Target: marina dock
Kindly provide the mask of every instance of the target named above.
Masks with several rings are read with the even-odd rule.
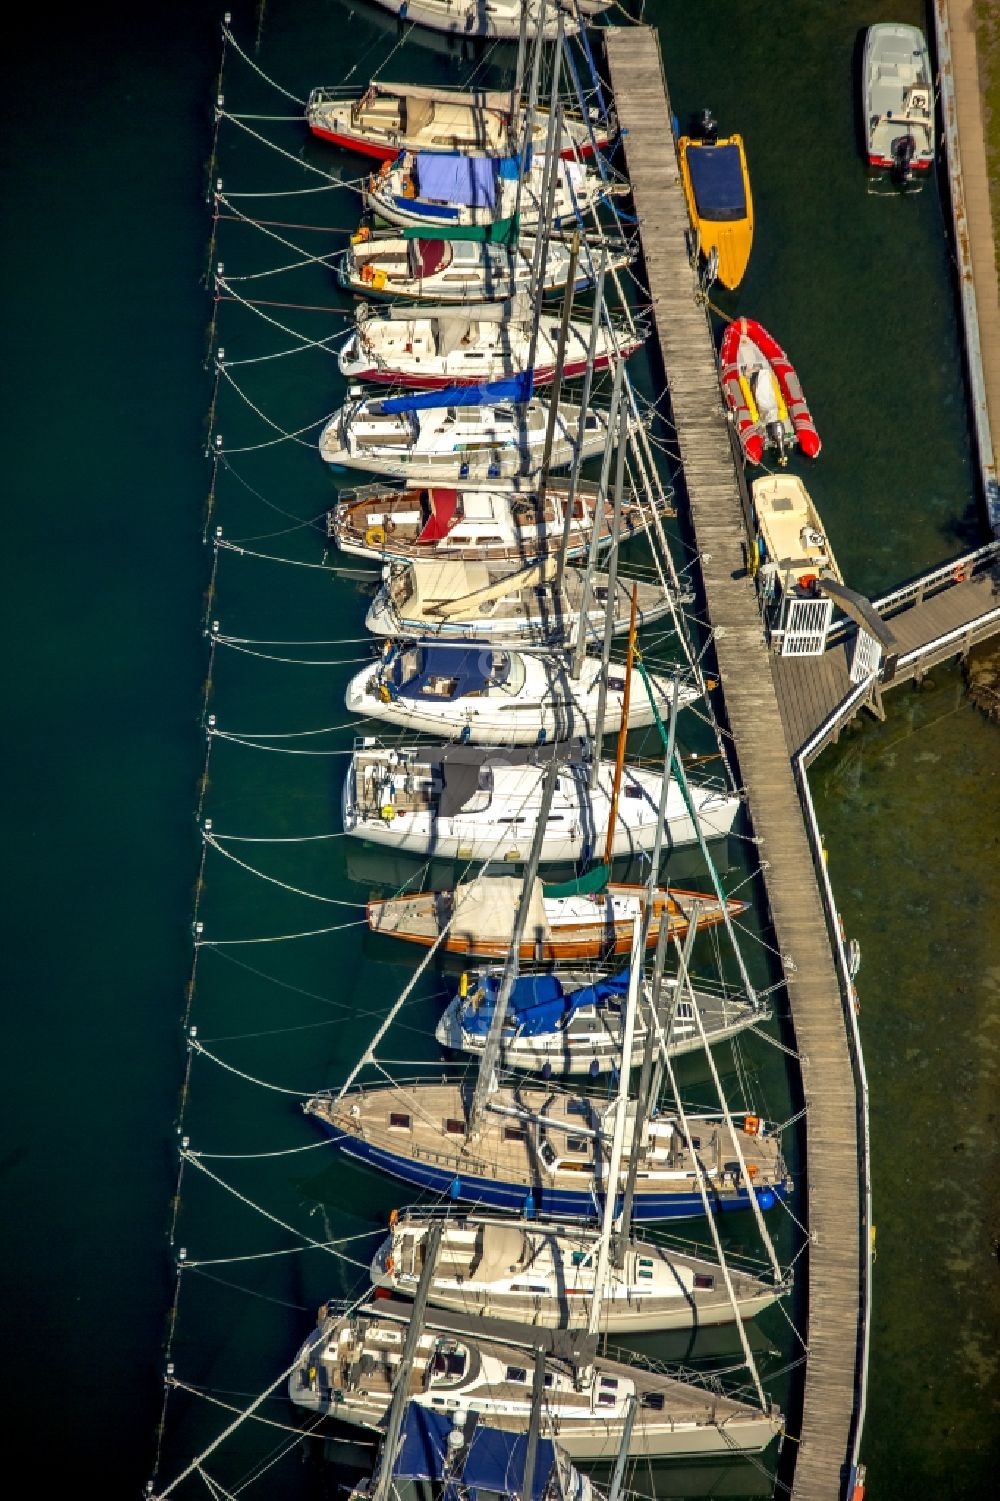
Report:
[[[738,476],[719,386],[714,342],[688,249],[689,220],[673,144],[671,112],[656,31],[639,26],[606,30],[604,39],[642,240],[648,287],[676,435],[725,707],[754,832],[760,841],[768,906],[784,970],[801,1067],[808,1166],[804,1199],[808,1234],[807,1360],[800,1430],[791,1434],[796,1450],[792,1495],[805,1501],[840,1496],[856,1457],[866,1359],[868,1234],[862,1193],[866,1172],[859,1162],[859,1100],[845,1014],[850,1006],[835,963],[827,920],[795,779],[771,654],[765,641],[753,582],[746,573],[744,516]]]

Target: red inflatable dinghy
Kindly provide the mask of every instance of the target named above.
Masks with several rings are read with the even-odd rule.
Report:
[[[765,447],[777,448],[780,462],[785,461],[785,448],[797,441],[804,455],[815,458],[821,449],[821,442],[803,394],[796,371],[784,351],[764,328],[754,320],[742,317],[731,322],[725,329],[720,352],[722,388],[734,417],[744,453],[751,463],[761,464]]]

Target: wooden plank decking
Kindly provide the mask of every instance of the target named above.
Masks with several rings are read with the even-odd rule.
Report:
[[[688,219],[673,144],[670,110],[656,32],[643,26],[604,32],[611,78],[641,230],[647,277],[701,566],[728,719],[762,856],[773,925],[785,965],[806,1103],[807,1172],[804,1211],[812,1241],[808,1255],[808,1353],[793,1494],[805,1501],[840,1497],[849,1460],[861,1307],[857,1103],[840,992],[793,774],[753,584],[745,575],[743,548],[744,531],[736,473],[718,381],[714,347],[704,312],[695,299],[696,284],[684,242]]]

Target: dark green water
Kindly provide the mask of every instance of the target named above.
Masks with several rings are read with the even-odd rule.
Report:
[[[172,1269],[167,1242],[197,839],[192,817],[202,756],[198,719],[206,656],[199,622],[210,561],[199,540],[209,469],[200,456],[211,384],[200,368],[211,303],[199,286],[209,226],[202,196],[217,61],[216,16],[182,4],[165,19],[115,8],[57,34],[43,24],[8,57],[5,262],[11,353],[7,394],[13,712],[7,746],[12,845],[7,953],[14,1040],[8,1086],[6,1395],[27,1454],[58,1430],[68,1463],[113,1494],[136,1495],[151,1470]],[[886,726],[865,728],[822,760],[813,777],[839,899],[864,952],[862,1014],[872,1088],[878,1259],[867,1455],[873,1489],[891,1496],[922,1480],[955,1495],[981,1495],[995,1464],[996,1198],[997,928],[988,897],[997,880],[996,734],[962,700],[957,673],[942,673],[932,692],[897,691]],[[753,312],[792,348],[827,446],[809,480],[849,581],[874,592],[954,551],[977,530],[943,220],[933,191],[904,203],[867,198],[853,143],[849,55],[867,14],[855,4],[787,10],[762,33],[759,12],[656,7],[675,110],[681,116],[706,104],[747,139],[759,219],[749,280],[725,310]],[[202,950],[194,1020],[211,1051],[286,1095],[195,1060],[184,1129],[205,1153],[266,1154],[313,1143],[297,1104],[314,1087],[342,1080],[414,963],[350,927],[301,941]],[[281,1374],[322,1298],[354,1289],[360,1270],[312,1251],[186,1272],[172,1356],[178,1377],[239,1406]],[[274,437],[227,385],[215,425],[230,453],[212,521],[259,550],[315,564],[332,484],[312,449],[315,431],[251,455],[232,452]],[[302,756],[215,742],[205,806],[219,833],[271,838],[334,833],[348,730],[286,743]],[[366,646],[259,649],[316,665],[218,651],[211,708],[227,731],[272,734],[344,724],[343,685]],[[212,613],[226,633],[273,641],[359,638],[366,599],[351,579],[223,552]],[[266,1160],[206,1162],[233,1189],[320,1241],[381,1226],[398,1191],[316,1149]],[[374,69],[396,44],[396,29],[369,7],[306,1],[266,8],[259,62],[294,92]],[[322,419],[341,399],[333,357],[320,351],[237,368],[233,362],[287,350],[296,340],[225,304],[219,335],[238,386],[286,431]],[[201,914],[207,937],[246,939],[355,923],[359,911],[293,895],[210,852]],[[230,845],[237,856],[287,884],[345,902],[397,885],[414,871],[327,838],[305,844]],[[193,1261],[287,1250],[297,1239],[188,1168],[176,1236]],[[259,1487],[333,1494],[359,1451],[334,1443],[327,1463],[277,1428],[249,1428],[206,1466],[232,1490],[274,1458]],[[219,143],[227,192],[303,186],[303,175],[228,126]],[[780,1056],[758,1043],[721,1062],[728,1081],[782,1120],[795,1106]],[[170,1398],[163,1483],[223,1425],[225,1413],[181,1392]],[[665,1495],[767,1493],[764,1476],[748,1468],[635,1476],[636,1488]],[[433,1059],[427,1037],[444,981],[431,970],[382,1053],[395,1060]],[[357,213],[348,190],[239,206],[266,217],[347,229]],[[221,224],[218,251],[233,278],[299,258],[255,232]],[[322,267],[240,286],[241,295],[343,307]],[[476,60],[410,40],[386,74],[460,82]],[[224,84],[230,109],[289,115],[296,109],[234,61]],[[793,1345],[781,1315],[762,1321],[762,1364],[781,1400]],[[257,127],[324,168],[356,177],[364,164],[308,143],[293,122]],[[344,324],[335,313],[271,313],[315,339]],[[342,234],[288,233],[314,253],[340,246]],[[235,9],[237,36],[252,49],[257,12]],[[919,375],[920,440],[906,430]],[[769,979],[764,950],[750,947],[756,982]],[[682,1078],[692,1098],[708,1098],[693,1067]],[[778,1249],[792,1255],[795,1232],[783,1222]],[[783,79],[780,126],[768,80]],[[275,1399],[265,1414],[287,1424],[290,1409]]]

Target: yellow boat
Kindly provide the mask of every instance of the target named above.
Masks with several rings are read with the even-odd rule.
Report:
[[[698,233],[700,252],[707,261],[714,249],[718,252],[717,280],[728,289],[735,289],[743,278],[749,259],[753,235],[753,206],[743,139],[738,134],[718,140],[716,124],[707,110],[702,118],[702,138],[680,137],[677,148],[682,181],[692,223]]]

